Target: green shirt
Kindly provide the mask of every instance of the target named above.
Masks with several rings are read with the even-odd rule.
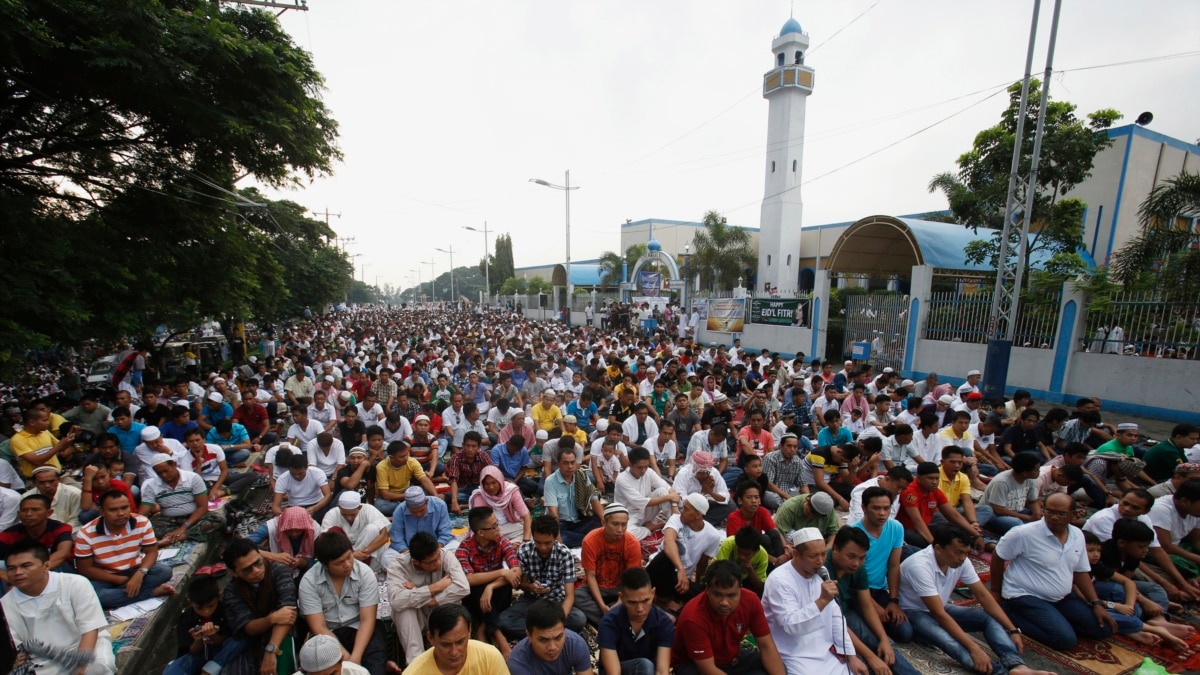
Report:
[[[1133,457],[1135,453],[1132,447],[1120,443],[1118,439],[1114,438],[1096,449],[1096,454],[1105,453],[1123,455]]]
[[[836,534],[839,528],[835,510],[831,510],[829,514],[812,518],[806,516],[804,506],[810,495],[802,494],[786,500],[780,507],[775,516],[775,522],[778,529],[786,540],[791,533],[805,527],[815,527],[820,530],[823,536],[828,537]]]
[[[838,576],[832,558],[833,551],[832,546],[827,552],[825,567],[829,574],[831,579],[837,582],[838,590],[837,602],[844,613],[853,607],[858,591],[870,589],[865,566],[861,566],[855,573]]]
[[[751,558],[751,564],[754,568],[760,582],[765,582],[767,575],[767,570],[769,559],[768,552],[760,545],[758,552]],[[729,560],[737,562],[736,554],[737,550],[734,536],[729,536],[720,545],[714,560]],[[742,574],[743,580],[747,575],[743,569]]]
[[[1169,439],[1161,442],[1151,448],[1143,458],[1146,464],[1145,469],[1146,473],[1156,481],[1160,482],[1168,480],[1173,476],[1176,466],[1187,461],[1185,451],[1175,446]]]

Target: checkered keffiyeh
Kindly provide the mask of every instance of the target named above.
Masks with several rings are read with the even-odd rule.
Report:
[[[527,541],[518,548],[518,558],[524,579],[531,583],[535,582],[552,589],[542,598],[558,603],[565,601],[565,585],[576,581],[575,560],[569,549],[560,542],[556,542],[548,558],[544,559],[538,554],[533,541]]]

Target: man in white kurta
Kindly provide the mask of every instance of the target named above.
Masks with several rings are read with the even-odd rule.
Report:
[[[821,532],[815,528],[803,528],[793,533],[792,540],[796,553],[790,563],[778,568],[768,576],[763,593],[763,604],[768,624],[789,673],[819,673],[845,670],[858,675],[866,675],[868,669],[857,656],[845,627],[845,621],[836,599],[838,591],[836,581],[823,581],[818,574],[826,559],[826,546]],[[831,644],[837,653],[847,657],[844,664],[830,651]]]
[[[340,528],[352,542],[355,558],[368,564],[375,573],[382,571],[382,550],[388,546],[391,523],[375,506],[361,503],[361,495],[351,489],[339,494],[337,508],[329,510],[323,518],[319,533],[327,532],[334,527]]]
[[[425,651],[423,637],[429,616],[436,607],[448,604],[458,604],[470,594],[470,585],[454,551],[443,549],[431,534],[419,531],[409,543],[409,549],[391,558],[387,571],[387,590],[393,621],[406,662],[410,664]]]
[[[629,455],[629,468],[618,475],[614,490],[614,502],[625,505],[629,510],[629,522],[628,531],[640,541],[661,530],[681,498],[657,473],[649,469],[651,460],[649,452],[643,448],[632,448]]]
[[[115,659],[104,613],[97,595],[87,579],[79,575],[50,572],[47,553],[43,549],[38,552],[28,551],[9,554],[6,561],[14,587],[0,600],[13,642],[18,646],[29,639],[35,639],[47,646],[72,650],[79,649],[82,641],[91,643],[96,658],[85,670],[86,675],[112,675],[116,672]],[[74,675],[75,671],[59,663],[40,657],[34,657],[36,671],[41,675]]]

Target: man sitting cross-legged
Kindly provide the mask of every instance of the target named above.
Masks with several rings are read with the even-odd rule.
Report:
[[[954,525],[934,525],[932,545],[909,557],[901,566],[900,604],[913,626],[913,633],[918,641],[935,646],[967,668],[983,673],[1041,673],[1024,665],[1022,635],[981,582],[972,564],[965,562],[974,535]],[[969,587],[983,609],[962,607],[950,601],[950,595],[960,581]],[[995,663],[967,632],[981,632],[1000,661]]]

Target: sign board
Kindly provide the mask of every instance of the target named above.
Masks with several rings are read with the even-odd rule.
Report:
[[[652,296],[656,297],[662,295],[662,272],[643,272],[639,273],[638,289],[643,296]]]
[[[864,361],[870,359],[872,350],[870,342],[863,341],[861,342],[852,342],[851,356],[853,360],[860,361]]]
[[[725,299],[709,299],[708,304],[706,329],[711,332],[723,332],[734,333],[743,332],[744,328],[745,308],[745,298],[727,298]]]
[[[750,323],[755,324],[800,327],[810,327],[810,299],[787,299],[753,298],[751,302]]]

